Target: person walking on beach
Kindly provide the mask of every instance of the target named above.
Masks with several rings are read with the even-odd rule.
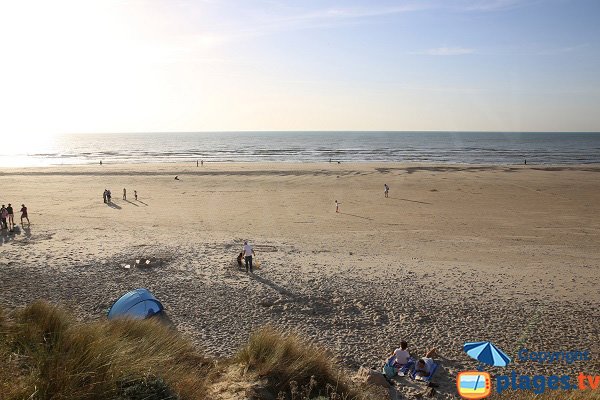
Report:
[[[336,200],[335,199],[336,213],[339,213],[339,205],[342,203],[340,203]]]
[[[124,200],[128,199],[126,197],[126,188],[123,188],[123,200]]]
[[[7,223],[8,213],[5,207],[5,205],[1,205],[3,206],[0,209],[0,219],[1,229],[7,229]]]
[[[244,242],[243,251],[245,259],[246,274],[249,270],[251,274],[253,272],[252,263],[253,255],[255,255],[255,253],[252,247],[248,242],[246,239]]]
[[[137,191],[138,190],[134,190],[134,197],[136,201],[138,200]]]
[[[386,184],[384,184],[384,194],[385,198],[388,198],[389,188],[390,187]]]
[[[21,213],[21,225],[23,225],[23,219],[26,219],[28,223],[28,225],[30,225],[30,221],[28,217],[27,207],[23,204],[22,203],[22,207],[20,211]]]
[[[204,162],[205,161],[201,160],[201,166],[203,167]]]
[[[14,219],[14,212],[12,207],[10,203],[9,203],[6,209],[8,214],[8,225],[10,230],[13,230],[15,226]]]
[[[108,192],[106,188],[103,193],[103,202],[106,203],[107,203],[107,192]]]

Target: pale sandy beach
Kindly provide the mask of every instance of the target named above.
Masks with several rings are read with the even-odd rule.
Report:
[[[252,330],[266,324],[296,330],[334,351],[352,371],[361,365],[375,366],[405,338],[415,356],[434,345],[439,349],[441,364],[438,378],[448,396],[453,392],[455,373],[478,366],[462,352],[463,342],[490,340],[514,358],[521,347],[534,351],[590,350],[592,361],[567,364],[514,363],[514,370],[546,374],[600,372],[600,166],[490,166],[344,163],[300,164],[206,164],[201,168],[194,165],[118,165],[4,169],[0,173],[0,201],[18,210],[23,202],[29,209],[30,227],[22,227],[13,235],[2,230],[0,253],[0,305],[13,309],[40,298],[69,305],[82,319],[100,319],[116,298],[137,287],[147,287],[161,300],[177,328],[213,356],[229,356],[245,341]],[[237,268],[234,260],[245,238],[253,244],[263,267],[252,276]],[[102,193],[106,187],[113,192],[113,205],[103,204]],[[151,265],[142,269],[133,265],[136,259],[151,259]],[[384,183],[390,186],[389,198],[384,198]],[[336,215],[334,200],[342,203]],[[121,200],[124,186],[129,199]]]

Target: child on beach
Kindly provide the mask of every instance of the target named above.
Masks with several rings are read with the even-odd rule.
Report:
[[[409,362],[410,356],[409,352],[407,350],[407,342],[403,340],[403,341],[400,342],[400,348],[397,348],[393,353],[395,357],[394,364],[397,367],[401,367],[405,365]]]

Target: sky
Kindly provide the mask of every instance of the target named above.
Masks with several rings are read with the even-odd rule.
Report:
[[[39,139],[60,133],[271,130],[600,131],[600,0],[347,0],[343,1],[283,0],[54,0],[50,1],[0,0],[0,136]]]

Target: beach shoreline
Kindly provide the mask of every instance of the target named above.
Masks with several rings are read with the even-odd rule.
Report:
[[[334,351],[349,368],[375,365],[403,339],[409,340],[409,349],[418,355],[425,347],[438,346],[442,359],[441,376],[451,377],[476,365],[461,350],[465,341],[490,340],[514,357],[521,345],[533,351],[589,350],[594,357],[589,363],[567,365],[516,363],[515,369],[547,374],[599,370],[599,346],[600,258],[599,165],[477,165],[402,163],[322,163],[205,163],[203,167],[190,164],[122,164],[3,169],[0,176],[4,188],[1,201],[27,205],[32,226],[21,226],[17,212],[18,234],[3,232],[0,250],[0,305],[10,308],[22,306],[38,298],[65,304],[84,319],[100,319],[119,296],[138,287],[148,287],[165,306],[176,327],[213,356],[230,356],[252,331],[266,323],[285,330],[295,330]],[[236,268],[235,258],[246,238],[254,245],[263,268],[251,276]],[[150,268],[123,268],[137,259],[153,259]],[[102,203],[102,190],[112,189],[113,204]],[[390,186],[389,198],[384,198],[384,182]],[[122,200],[122,188],[127,188],[128,199]],[[336,215],[334,200],[342,203]]]

